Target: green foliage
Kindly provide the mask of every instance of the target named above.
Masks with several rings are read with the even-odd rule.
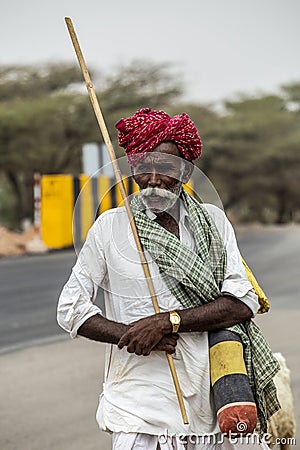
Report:
[[[10,184],[4,175],[0,176],[0,226],[12,227],[17,230],[20,225],[16,219],[15,211],[17,206],[16,198],[14,194]]]
[[[5,176],[16,205],[14,219],[10,221],[12,225],[26,217],[32,217],[33,207],[32,190],[33,174],[36,170],[42,173],[71,173],[78,174],[81,170],[81,149],[84,142],[103,141],[88,97],[82,81],[82,76],[76,65],[49,65],[44,67],[13,66],[0,68],[0,175]],[[170,75],[167,64],[152,64],[148,62],[136,61],[127,67],[119,67],[113,75],[102,79],[100,83],[102,87],[99,97],[106,117],[109,130],[115,144],[117,134],[114,126],[123,114],[130,114],[143,105],[152,107],[165,106],[179,95],[181,91],[180,84]]]
[[[299,184],[300,168],[300,155],[299,151],[300,137],[299,117],[297,112],[288,110],[286,98],[282,97],[265,95],[258,98],[242,98],[238,101],[225,103],[226,114],[218,117],[205,131],[207,135],[206,148],[207,155],[203,158],[208,160],[206,172],[219,190],[225,209],[231,210],[238,220],[285,223],[296,218],[299,207],[299,194],[296,188]]]
[[[300,102],[300,82],[296,83],[294,83],[287,85],[282,86],[282,89],[285,94],[287,97],[288,101],[292,102],[298,105],[298,110],[299,112]]]
[[[169,65],[165,63],[151,63],[148,61],[138,60],[133,62],[128,66],[118,66],[113,74],[105,78],[102,89],[99,93],[102,107],[106,117],[108,129],[115,148],[118,155],[123,155],[123,150],[117,151],[118,146],[115,125],[122,117],[126,117],[133,114],[139,109],[145,107],[150,107],[156,109],[166,109],[175,102],[178,102],[182,93],[182,85],[180,76],[171,74]]]
[[[73,65],[53,65],[55,64],[41,67],[21,66],[5,66],[0,68],[0,101],[10,101],[16,98],[34,98],[54,93],[67,88],[74,83],[82,82],[82,77],[79,69]]]
[[[262,95],[255,97],[241,97],[237,100],[224,102],[222,113],[216,111],[211,105],[187,104],[181,101],[182,87],[181,76],[172,72],[169,64],[156,64],[145,61],[135,61],[126,67],[118,67],[108,78],[92,72],[95,85],[100,86],[98,94],[112,140],[119,156],[124,153],[117,148],[115,124],[120,118],[132,114],[139,108],[148,107],[163,109],[172,115],[185,111],[191,116],[200,132],[204,144],[202,157],[197,163],[215,185],[226,209],[239,220],[283,223],[292,220],[300,221],[300,196],[298,187],[300,182],[300,82],[283,86],[280,95]],[[83,85],[81,73],[75,65],[50,65],[42,67],[11,66],[0,68],[0,222],[16,226],[24,217],[33,217],[32,188],[34,171],[45,173],[71,173],[78,174],[81,170],[81,149],[83,143],[102,140],[92,107]]]
[[[118,66],[114,74],[106,78],[105,83],[105,87],[101,95],[103,104],[108,114],[128,110],[133,113],[138,109],[144,107],[149,107],[156,108],[162,105],[168,105],[174,98],[178,100],[178,98],[182,91],[181,83],[176,76],[170,74],[170,67],[166,64],[156,64],[145,61],[138,60],[132,62],[130,66],[126,67],[122,66]]]
[[[1,170],[10,182],[18,199],[18,219],[32,216],[32,183],[34,170],[44,173],[59,173],[67,171],[78,173],[80,169],[80,146],[93,135],[93,128],[96,128],[94,116],[90,110],[90,106],[86,98],[82,96],[61,95],[56,96],[52,96],[29,99],[18,99],[9,103],[0,104],[0,150]],[[94,133],[94,138],[98,137]]]

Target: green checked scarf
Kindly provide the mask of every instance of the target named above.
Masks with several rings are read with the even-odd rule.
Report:
[[[180,197],[188,212],[189,224],[196,243],[196,253],[183,245],[176,236],[166,230],[160,225],[146,216],[145,207],[139,196],[134,197],[131,204],[140,238],[144,247],[156,262],[162,277],[172,293],[185,308],[189,308],[203,305],[214,300],[222,295],[221,290],[226,270],[226,250],[216,227],[204,207],[194,198],[182,190]],[[258,425],[257,430],[261,435],[267,431],[267,419],[280,408],[273,379],[279,368],[278,363],[274,357],[270,348],[259,328],[253,321],[249,321],[227,328],[239,335],[244,345],[244,357],[250,384],[257,402],[258,412]]]

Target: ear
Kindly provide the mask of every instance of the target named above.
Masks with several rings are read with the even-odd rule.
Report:
[[[191,162],[185,161],[183,174],[182,177],[182,183],[185,184],[188,182],[191,177],[194,170],[194,164]]]

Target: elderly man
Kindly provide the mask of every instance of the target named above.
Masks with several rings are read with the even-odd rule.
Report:
[[[97,413],[99,427],[113,433],[113,450],[149,449],[201,449],[262,448],[264,444],[241,442],[237,445],[226,438],[221,439],[212,392],[210,376],[208,331],[229,328],[241,336],[247,361],[247,370],[257,392],[259,430],[265,430],[265,419],[278,408],[272,382],[277,367],[272,358],[270,350],[251,320],[259,308],[258,299],[245,273],[232,227],[223,212],[213,205],[202,205],[184,191],[182,184],[187,182],[193,171],[192,161],[200,156],[202,143],[194,124],[186,113],[171,118],[166,113],[145,108],[128,118],[121,119],[116,126],[119,133],[119,143],[125,150],[140,192],[131,202],[137,227],[149,266],[161,312],[154,315],[151,300],[125,209],[121,207],[107,211],[100,216],[91,228],[71,275],[61,294],[58,306],[58,322],[73,338],[79,335],[107,344],[105,379]],[[189,419],[189,425],[183,424],[164,351],[173,355]],[[106,315],[93,303],[99,286],[104,289]],[[262,353],[266,367],[261,367]]]

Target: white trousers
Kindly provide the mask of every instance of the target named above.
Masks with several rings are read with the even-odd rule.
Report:
[[[186,437],[184,441],[177,437],[158,436],[138,433],[128,433],[120,432],[118,433],[113,433],[113,450],[247,450],[269,450],[269,447],[264,443],[258,443],[258,436],[254,435],[253,439],[246,438],[242,439],[239,438],[230,440],[219,435],[202,437],[198,437],[194,436]]]

